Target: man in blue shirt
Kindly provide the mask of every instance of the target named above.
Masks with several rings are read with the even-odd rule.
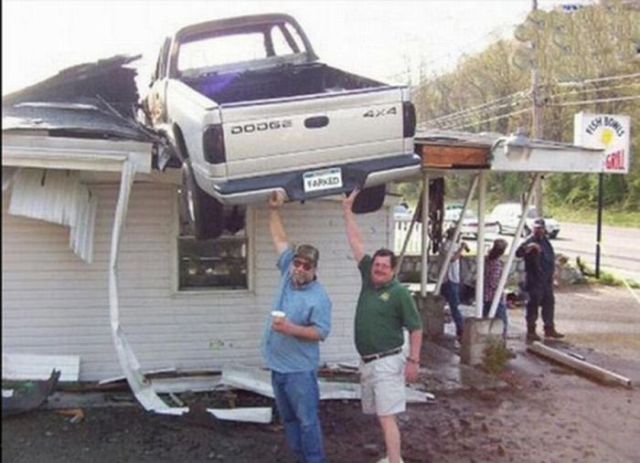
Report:
[[[310,463],[326,462],[321,426],[318,416],[319,398],[317,371],[319,364],[319,343],[328,336],[331,326],[331,302],[324,288],[317,280],[318,249],[305,243],[292,249],[285,231],[280,212],[284,199],[280,193],[274,193],[269,200],[270,216],[270,229],[275,248],[279,256],[277,266],[282,276],[272,309],[285,313],[277,316],[269,315],[263,342],[263,355],[267,365],[272,370],[272,382],[277,407],[284,424],[288,444],[299,462]]]
[[[554,319],[555,299],[553,289],[553,278],[555,270],[555,257],[553,248],[546,236],[546,229],[544,219],[538,217],[533,224],[533,233],[517,248],[516,257],[523,257],[525,261],[525,271],[526,275],[525,288],[529,296],[526,308],[527,332],[527,342],[541,341],[536,332],[536,324],[538,316],[538,308],[542,305],[542,315],[545,337],[559,339],[565,336],[555,330]]]

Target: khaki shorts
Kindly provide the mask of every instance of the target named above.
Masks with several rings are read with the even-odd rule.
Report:
[[[405,380],[405,363],[404,354],[400,353],[365,363],[361,362],[360,367],[361,399],[362,409],[365,414],[375,414],[379,416],[394,415],[405,411],[406,407]]]

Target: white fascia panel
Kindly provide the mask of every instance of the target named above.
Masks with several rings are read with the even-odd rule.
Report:
[[[553,172],[576,173],[597,173],[602,171],[605,151],[601,150],[570,145],[558,146],[551,143],[547,146],[543,144],[533,144],[529,146],[515,146],[500,142],[492,151],[491,170],[507,172]]]
[[[111,140],[103,140],[12,134],[3,133],[2,138],[2,165],[6,166],[77,170],[108,171],[118,172],[122,170],[123,162],[128,159],[134,166],[134,172],[151,173],[152,144],[147,142]]]

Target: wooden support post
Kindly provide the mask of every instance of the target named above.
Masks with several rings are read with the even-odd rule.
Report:
[[[420,293],[422,298],[425,298],[427,294],[428,270],[428,264],[429,242],[428,238],[429,222],[429,174],[425,171],[423,175],[422,220],[422,257],[421,280],[421,286]]]
[[[476,279],[475,297],[476,299],[476,316],[482,319],[483,311],[484,281],[484,250],[485,222],[485,209],[486,187],[486,171],[479,171],[478,199],[478,230],[477,234]]]

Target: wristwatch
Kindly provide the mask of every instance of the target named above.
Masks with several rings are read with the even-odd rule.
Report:
[[[411,363],[413,363],[417,365],[421,364],[420,363],[419,360],[409,357],[407,357],[406,360]]]

